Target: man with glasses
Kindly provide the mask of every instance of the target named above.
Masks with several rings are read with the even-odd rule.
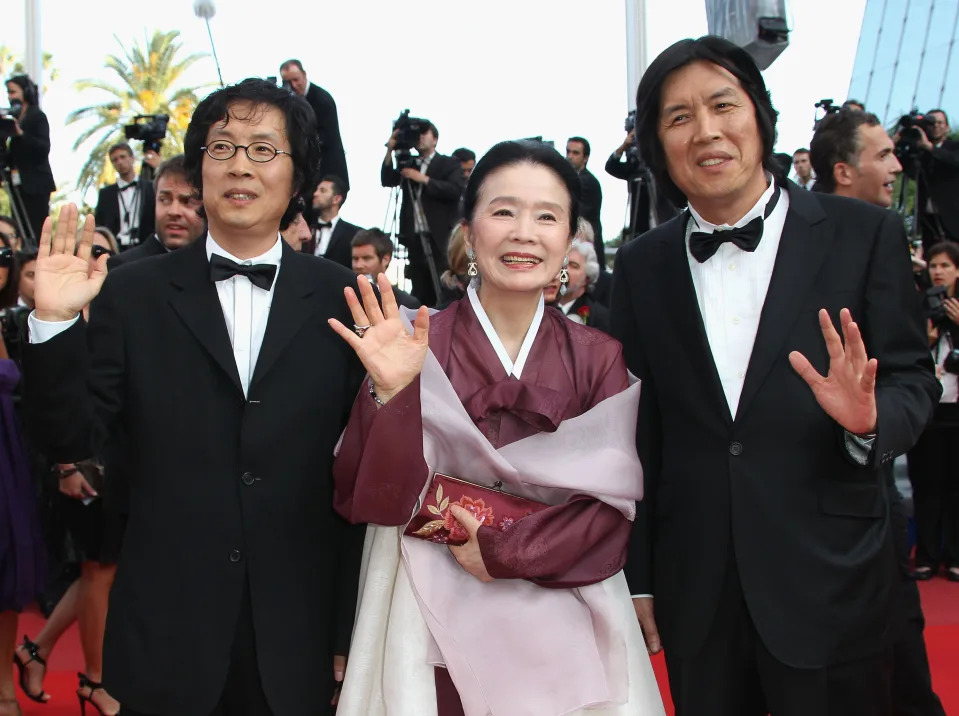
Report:
[[[921,128],[917,128],[921,152],[918,167],[918,197],[923,245],[927,251],[932,245],[944,240],[959,241],[959,203],[956,199],[959,194],[959,142],[949,138],[951,132],[947,115],[943,109],[933,109],[925,114],[935,122],[928,136]],[[906,171],[915,175],[915,166],[907,166]]]
[[[104,686],[122,703],[124,716],[305,716],[327,712],[344,664],[352,623],[363,530],[349,527],[333,514],[330,470],[334,449],[364,374],[360,363],[328,326],[328,318],[353,323],[342,293],[357,281],[349,269],[294,251],[280,237],[314,184],[319,152],[313,113],[303,99],[263,80],[251,79],[216,91],[198,105],[185,138],[186,175],[201,194],[209,229],[205,239],[178,251],[134,263],[106,276],[104,259],[89,276],[85,267],[94,227],[88,217],[76,257],[73,253],[77,213],[71,205],[62,211],[55,237],[47,223],[37,265],[36,306],[26,358],[30,413],[50,455],[64,462],[93,453],[121,422],[129,434],[131,470],[130,518],[110,604],[104,648]],[[89,328],[75,318],[79,308],[95,296]]]

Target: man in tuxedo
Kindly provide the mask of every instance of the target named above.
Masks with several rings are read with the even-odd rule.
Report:
[[[587,168],[591,150],[589,142],[583,137],[575,136],[568,139],[566,147],[566,157],[579,174],[582,187],[582,193],[580,205],[580,214],[593,226],[594,238],[594,244],[600,263],[600,272],[606,272],[605,259],[605,251],[601,223],[602,190],[597,179]]]
[[[302,242],[301,251],[329,259],[348,268],[352,267],[350,246],[351,238],[362,228],[340,218],[339,214],[348,192],[348,188],[342,179],[334,175],[327,175],[322,178],[312,195],[312,209],[317,219],[310,240]]]
[[[295,93],[304,97],[312,108],[316,116],[318,137],[321,143],[321,173],[341,177],[344,188],[349,189],[349,179],[344,149],[340,133],[337,108],[334,100],[329,92],[308,80],[300,60],[292,59],[282,63],[280,70],[283,83]]]
[[[637,93],[637,132],[658,186],[687,211],[620,249],[613,288],[612,332],[621,339],[629,368],[643,380],[636,441],[644,469],[645,499],[639,506],[627,568],[637,614],[651,651],[665,647],[671,692],[679,715],[725,715],[889,714],[887,659],[896,577],[888,491],[879,468],[914,445],[940,395],[925,338],[902,225],[895,215],[861,202],[806,191],[771,174],[776,114],[757,66],[745,51],[720,37],[678,41],[648,67]]]
[[[353,271],[359,276],[366,276],[378,293],[376,278],[381,272],[385,274],[392,260],[393,246],[389,236],[379,229],[360,230],[351,241]],[[411,295],[393,285],[393,292],[398,305],[413,309],[419,308],[422,304]]]
[[[186,172],[184,155],[179,154],[161,163],[157,169],[154,182],[155,196],[155,232],[136,247],[108,259],[108,268],[112,270],[120,266],[146,257],[163,254],[188,246],[198,239],[205,232],[205,222],[199,212],[202,205],[198,192],[189,182]]]
[[[186,171],[192,185],[200,189],[209,226],[207,237],[186,248],[126,265],[106,276],[105,258],[87,274],[94,224],[88,217],[75,255],[76,208],[65,208],[53,240],[47,223],[37,266],[36,309],[30,320],[30,342],[25,360],[30,396],[28,408],[49,455],[65,462],[95,453],[121,422],[128,432],[132,476],[129,522],[111,598],[104,646],[105,686],[123,705],[124,715],[228,716],[309,715],[328,712],[336,678],[342,680],[346,649],[352,625],[362,533],[346,527],[332,511],[331,461],[363,374],[359,361],[327,324],[330,317],[352,324],[342,291],[357,284],[351,271],[295,252],[279,238],[313,181],[320,154],[313,113],[303,99],[263,80],[251,79],[213,92],[197,106],[185,139]],[[89,327],[77,319],[78,310],[94,298]],[[309,440],[289,440],[307,426]]]
[[[885,209],[892,205],[893,184],[903,169],[894,152],[894,143],[873,113],[843,109],[836,113],[829,114],[819,123],[811,143],[811,158],[820,179],[817,190],[868,202]],[[923,634],[925,622],[919,592],[910,569],[910,553],[908,541],[908,515],[894,478],[893,465],[890,461],[881,469],[890,497],[900,578],[899,625],[893,640],[892,663],[892,696],[894,713],[900,716],[945,716],[940,699],[933,690],[926,647]]]
[[[113,232],[122,251],[144,241],[153,234],[155,227],[154,188],[150,182],[137,176],[135,170],[135,159],[131,146],[126,143],[118,143],[109,148],[109,158],[118,176],[117,182],[101,189],[99,193],[95,213],[96,226],[105,226]]]
[[[810,150],[805,148],[800,148],[795,151],[792,156],[792,165],[798,179],[797,184],[803,188],[809,190],[813,188],[816,183],[816,179],[812,167]]]
[[[386,143],[387,151],[381,167],[381,186],[386,187],[402,186],[402,204],[398,239],[399,243],[407,247],[409,260],[407,275],[412,283],[412,293],[423,305],[435,306],[438,299],[436,285],[438,278],[448,267],[447,251],[450,234],[458,218],[460,200],[465,184],[461,162],[457,159],[437,153],[438,129],[430,122],[420,135],[416,148],[418,155],[413,166],[398,168],[394,165],[394,153],[396,145],[396,131]],[[418,217],[414,207],[417,200],[422,208],[422,217]]]
[[[923,244],[926,250],[939,241],[948,240],[959,242],[959,203],[956,199],[959,194],[959,142],[949,138],[951,131],[948,118],[943,109],[933,109],[926,113],[935,123],[928,136],[922,128],[917,128],[920,152],[917,164],[911,168],[911,175],[918,177],[918,197]]]

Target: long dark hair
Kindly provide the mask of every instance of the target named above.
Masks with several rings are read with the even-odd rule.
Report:
[[[650,65],[644,74],[637,90],[636,134],[638,138],[641,154],[651,169],[659,187],[669,200],[677,206],[684,206],[688,200],[684,193],[673,181],[668,172],[664,150],[658,134],[662,89],[669,75],[687,65],[697,61],[705,61],[723,68],[735,76],[753,103],[762,144],[764,168],[782,182],[785,178],[773,157],[776,134],[777,113],[758,67],[746,51],[721,37],[708,35],[695,39],[684,39],[664,50]]]
[[[494,146],[479,160],[469,178],[464,198],[464,217],[467,224],[472,222],[480,190],[486,178],[493,172],[503,167],[526,163],[541,166],[553,172],[564,184],[570,196],[570,237],[575,234],[580,211],[581,185],[579,176],[568,161],[550,146],[537,141],[524,140],[520,141],[504,141]]]
[[[21,74],[10,77],[6,82],[15,84],[19,86],[23,93],[24,103],[31,106],[39,106],[38,88],[27,75]]]
[[[202,171],[203,151],[210,128],[220,121],[230,122],[229,108],[238,103],[251,103],[254,112],[265,106],[275,107],[283,113],[286,121],[286,132],[289,139],[294,173],[293,186],[295,193],[281,219],[280,230],[285,230],[296,215],[304,209],[306,198],[303,193],[312,191],[317,182],[320,160],[320,146],[314,112],[304,98],[262,79],[250,78],[215,91],[198,104],[184,139],[185,166],[189,182],[202,194]]]

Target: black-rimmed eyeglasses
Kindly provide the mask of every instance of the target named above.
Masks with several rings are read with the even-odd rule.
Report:
[[[13,261],[14,253],[12,249],[8,247],[4,247],[0,246],[0,267],[8,267],[12,266]]]
[[[99,258],[104,255],[114,256],[115,252],[110,248],[98,245],[93,245],[91,248],[91,257],[95,260]]]
[[[225,140],[217,140],[209,145],[201,147],[213,160],[224,161],[232,158],[238,149],[244,149],[251,162],[264,163],[273,160],[277,155],[282,154],[292,156],[290,152],[278,149],[266,142],[256,142],[249,145],[238,145]]]

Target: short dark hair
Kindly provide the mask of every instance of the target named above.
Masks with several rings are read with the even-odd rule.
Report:
[[[950,260],[954,266],[959,267],[959,245],[951,241],[943,241],[933,245],[925,254],[925,258],[927,262],[931,261],[934,256],[941,254],[945,254]]]
[[[189,177],[187,173],[184,154],[177,154],[164,161],[157,167],[154,178],[154,188],[158,187],[160,179],[165,176],[177,176],[182,178],[190,184]]]
[[[458,148],[452,152],[451,156],[455,158],[461,162],[472,161],[476,160],[475,152],[465,147],[463,148]]]
[[[305,71],[301,62],[297,59],[290,59],[282,63],[280,67],[280,72],[281,72],[291,67],[296,67],[297,69],[305,74]]]
[[[947,113],[942,109],[938,108],[934,108],[929,110],[926,114],[939,113],[943,114],[948,127],[950,125]]]
[[[438,140],[439,138],[439,133],[438,129],[435,124],[427,120],[426,125],[422,130],[421,134],[428,132],[432,133],[434,137]]]
[[[797,149],[793,152],[792,156],[795,157],[795,155],[800,154],[810,154],[810,150],[807,148],[804,147]]]
[[[114,144],[110,146],[107,154],[108,158],[111,157],[114,152],[120,150],[124,150],[133,157],[134,153],[130,145],[126,142],[120,142]]]
[[[275,107],[284,114],[286,125],[286,133],[290,141],[294,194],[281,220],[279,230],[286,230],[295,215],[303,210],[305,203],[303,194],[316,185],[320,156],[320,149],[314,112],[304,98],[263,79],[249,78],[238,83],[216,90],[199,103],[194,112],[184,140],[185,165],[188,181],[195,187],[202,199],[202,173],[203,151],[210,128],[219,121],[230,121],[229,109],[237,103],[252,103],[254,112],[265,106]]]
[[[585,138],[578,136],[573,136],[568,139],[566,143],[572,142],[576,142],[581,143],[583,147],[584,157],[588,158],[591,153],[591,148],[589,142]]]
[[[579,217],[581,194],[581,182],[578,174],[569,162],[552,147],[541,142],[533,140],[502,141],[489,150],[477,163],[467,183],[464,199],[464,220],[469,225],[473,220],[478,196],[484,182],[490,174],[501,168],[526,163],[543,167],[553,172],[566,187],[570,198],[570,238],[575,234]]]
[[[865,110],[865,104],[857,99],[849,98],[842,104],[841,109],[853,109],[852,105],[862,108],[861,112]]]
[[[371,245],[373,247],[378,259],[382,260],[387,255],[392,256],[394,251],[393,243],[387,234],[378,228],[360,230],[356,233],[351,241],[351,247]]]
[[[668,199],[676,206],[684,206],[688,201],[684,193],[673,181],[668,172],[665,154],[658,132],[662,89],[668,77],[674,72],[696,61],[703,61],[721,67],[736,77],[754,105],[756,120],[762,144],[762,165],[779,180],[783,179],[773,158],[776,135],[777,115],[760,71],[752,58],[744,49],[721,37],[708,35],[695,39],[684,39],[667,48],[649,65],[640,82],[637,93],[636,135],[639,141],[640,153],[651,169],[657,184]]]
[[[332,186],[333,194],[338,195],[342,197],[341,204],[346,202],[348,191],[348,187],[344,179],[336,175],[328,174],[322,177],[318,183],[330,182]]]
[[[12,238],[17,238],[19,235],[19,229],[16,221],[12,217],[5,215],[0,215],[0,221],[4,222],[8,224],[13,227],[15,234]]]
[[[810,160],[816,175],[816,184],[820,191],[833,194],[837,187],[834,174],[834,166],[840,162],[856,166],[859,154],[862,150],[862,143],[859,136],[859,127],[864,126],[876,126],[880,124],[878,117],[874,114],[852,109],[841,109],[840,111],[828,114],[820,121],[811,142]]]

